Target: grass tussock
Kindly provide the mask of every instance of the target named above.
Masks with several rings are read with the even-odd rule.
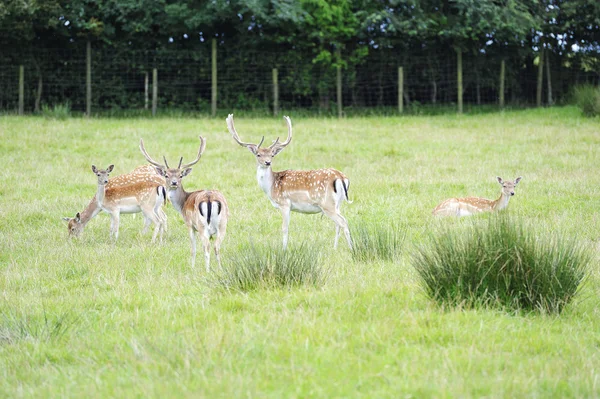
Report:
[[[71,116],[71,106],[69,101],[59,104],[55,104],[54,106],[50,106],[46,104],[42,104],[41,113],[45,118],[51,119],[64,120]]]
[[[258,247],[252,244],[242,247],[223,262],[223,268],[209,276],[211,285],[231,290],[244,291],[250,291],[262,288],[280,288],[302,286],[319,286],[324,283],[328,275],[327,271],[320,263],[320,251],[316,248],[304,243],[298,246],[289,247],[284,251],[280,246],[274,247]]]
[[[575,242],[562,239],[558,236],[546,237],[522,226],[519,222],[506,216],[492,216],[485,224],[471,224],[465,229],[443,231],[431,239],[430,243],[419,248],[412,261],[420,278],[420,284],[429,297],[441,305],[472,307],[491,306],[509,310],[539,311],[546,313],[560,313],[573,298],[587,275],[592,256],[588,250]]]
[[[355,261],[365,262],[377,260],[392,261],[396,259],[400,255],[405,236],[405,232],[399,226],[394,224],[390,225],[383,223],[367,222],[369,223],[358,223],[352,226],[352,237],[353,243],[352,256]]]
[[[76,324],[77,319],[68,314],[49,316],[44,310],[43,317],[35,317],[11,312],[3,313],[0,317],[0,344],[13,344],[22,340],[30,340],[38,342],[47,342],[60,339]]]
[[[581,85],[575,87],[573,92],[575,101],[578,106],[582,111],[584,115],[589,117],[600,116],[600,87],[592,85]]]

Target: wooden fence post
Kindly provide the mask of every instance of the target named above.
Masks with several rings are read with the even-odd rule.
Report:
[[[500,108],[504,108],[505,104],[505,60],[503,59],[501,60],[500,71],[499,93],[499,104]]]
[[[153,68],[153,77],[152,98],[152,116],[155,116],[157,109],[158,86],[158,75],[157,68]]]
[[[278,116],[279,104],[279,97],[278,76],[278,71],[277,67],[272,69],[273,91],[273,112],[274,116]]]
[[[146,110],[148,109],[149,97],[149,75],[147,71],[145,72],[144,89],[144,109]]]
[[[553,103],[552,87],[551,80],[550,56],[550,51],[546,50],[545,49],[546,58],[545,63],[546,61],[546,67],[547,89],[547,102],[550,107]]]
[[[543,75],[544,53],[544,49],[545,48],[541,47],[538,59],[539,60],[538,65],[537,87],[536,94],[536,106],[541,108],[542,104],[542,99],[543,79]]]
[[[337,85],[336,83],[337,91],[337,102],[338,118],[342,118],[342,76],[341,65],[339,64],[341,61],[341,52],[339,48],[336,51],[338,65],[336,69],[337,69]]]
[[[217,42],[214,37],[212,40],[212,76],[211,99],[211,114],[213,117],[216,115],[217,107]]]
[[[23,115],[24,113],[24,66],[20,64],[19,69],[19,86],[18,91],[19,89],[18,96],[18,115]]]
[[[92,93],[91,80],[91,42],[89,39],[86,46],[86,117],[90,118],[91,114]]]
[[[399,113],[403,113],[403,88],[404,84],[403,67],[399,67],[398,70],[398,111]]]
[[[457,93],[458,111],[459,115],[463,113],[463,88],[462,53],[462,49],[456,49],[457,57]]]

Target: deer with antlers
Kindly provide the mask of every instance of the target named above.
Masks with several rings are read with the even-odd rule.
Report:
[[[120,213],[135,213],[142,212],[145,221],[143,233],[147,231],[151,223],[156,224],[152,240],[154,242],[158,233],[162,242],[163,233],[166,229],[167,218],[162,208],[166,199],[166,192],[163,181],[156,174],[154,170],[150,165],[139,166],[131,172],[109,179],[109,175],[115,166],[111,165],[105,170],[98,169],[92,164],[92,170],[98,179],[97,193],[82,212],[76,214],[74,218],[63,217],[63,220],[67,221],[69,236],[78,237],[83,231],[89,221],[102,211],[109,213],[111,217],[110,235],[117,241],[119,232]]]
[[[281,210],[283,218],[283,248],[287,247],[290,216],[291,211],[308,214],[322,213],[332,219],[336,226],[334,246],[336,249],[341,228],[344,232],[348,244],[352,249],[352,242],[347,222],[340,212],[340,207],[343,201],[352,202],[348,200],[349,179],[341,172],[333,168],[313,170],[287,170],[276,172],[271,169],[272,159],[292,141],[292,125],[289,116],[284,116],[288,129],[287,138],[284,142],[280,142],[278,137],[269,147],[261,148],[264,136],[258,145],[242,142],[234,126],[233,114],[229,114],[226,120],[228,130],[239,145],[248,148],[255,156],[257,163],[257,178],[259,186],[265,193],[273,205]]]
[[[214,250],[217,261],[221,267],[220,252],[220,246],[225,236],[229,212],[225,197],[217,190],[202,190],[191,192],[185,192],[181,180],[192,171],[191,167],[199,161],[207,143],[203,137],[199,136],[201,143],[196,159],[189,163],[182,165],[183,156],[180,160],[177,168],[170,168],[165,157],[163,155],[164,165],[153,160],[146,151],[143,140],[140,140],[140,150],[148,162],[155,166],[156,173],[164,178],[168,191],[168,196],[173,206],[182,216],[188,228],[191,244],[192,268],[195,268],[196,248],[196,231],[200,234],[205,255],[206,271],[210,270],[210,238],[215,236]]]
[[[502,186],[502,191],[499,198],[495,200],[491,200],[479,197],[451,198],[444,201],[437,206],[433,211],[433,215],[438,216],[468,216],[484,212],[493,212],[505,209],[508,205],[510,197],[515,195],[515,187],[523,177],[519,177],[513,181],[505,181],[501,178],[497,176],[497,180]]]

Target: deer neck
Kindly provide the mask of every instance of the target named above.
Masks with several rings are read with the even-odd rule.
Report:
[[[97,204],[98,202],[99,206],[102,206],[103,203],[105,198],[105,185],[98,184],[98,186],[96,196]]]
[[[183,189],[182,185],[179,185],[177,189],[173,190],[168,189],[168,196],[170,201],[173,206],[178,212],[182,214],[185,202],[186,202],[190,194]]]
[[[80,223],[84,226],[94,217],[101,211],[101,207],[99,202],[96,196],[94,196],[87,206],[80,214]]]
[[[505,209],[508,205],[510,197],[511,196],[505,195],[503,191],[500,196],[496,201],[495,199],[492,209],[495,211]]]
[[[271,193],[274,180],[274,173],[272,170],[271,166],[266,167],[266,168],[259,165],[257,168],[257,175],[256,175],[259,186],[265,193],[271,199]]]

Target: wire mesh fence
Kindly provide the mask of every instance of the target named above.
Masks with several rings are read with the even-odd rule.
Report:
[[[312,62],[305,54],[290,51],[280,52],[233,48],[220,44],[213,55],[210,42],[193,50],[170,50],[146,51],[91,48],[91,112],[152,109],[153,69],[157,74],[157,90],[156,107],[160,110],[174,109],[210,113],[213,98],[218,109],[227,111],[246,109],[269,114],[281,109],[304,109],[324,114],[335,114],[337,110],[337,68]],[[390,50],[373,51],[365,58],[358,61],[345,60],[340,70],[343,112],[359,110],[378,110],[396,112],[401,101],[405,110],[416,111],[424,107],[453,107],[457,103],[459,87],[457,57],[453,51],[443,54],[397,54]],[[86,112],[86,50],[84,45],[66,49],[47,49],[23,52],[13,51],[0,53],[0,111],[15,112],[19,107],[19,91],[22,84],[23,108],[25,113],[38,112],[41,107],[68,103],[73,111]],[[474,55],[464,54],[462,64],[462,91],[465,105],[497,105],[500,100],[502,59],[482,54]],[[565,102],[572,86],[583,83],[600,84],[600,74],[572,62],[566,62],[558,57],[546,57],[548,63],[542,72],[542,96],[544,104]],[[519,105],[535,104],[538,88],[539,56],[505,57],[504,94],[506,104]],[[20,85],[20,65],[23,65],[23,81]],[[216,87],[213,87],[213,71],[216,75]],[[216,69],[213,68],[213,58],[216,54]]]

